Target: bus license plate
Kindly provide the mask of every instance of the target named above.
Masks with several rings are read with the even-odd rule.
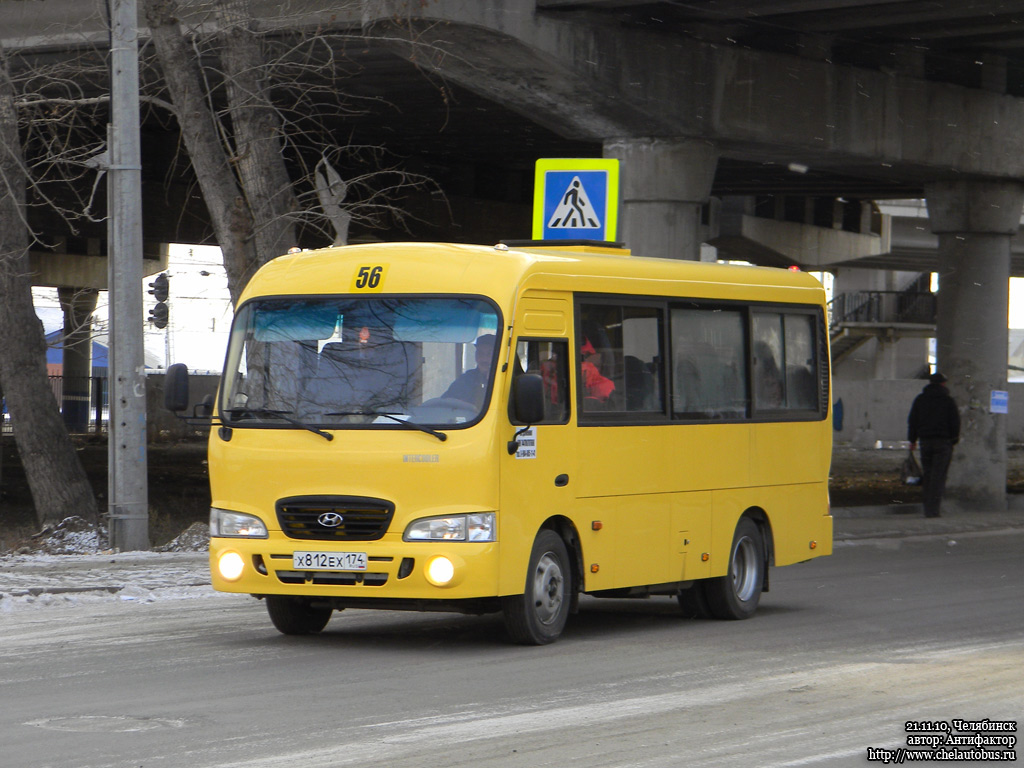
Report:
[[[297,570],[355,571],[365,571],[367,567],[367,554],[362,552],[329,552],[295,551],[293,555],[293,568]]]

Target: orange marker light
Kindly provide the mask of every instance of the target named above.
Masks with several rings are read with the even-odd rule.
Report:
[[[702,562],[708,562],[710,558],[710,554],[708,553],[702,553],[701,558]]]
[[[603,529],[603,523],[600,521],[592,521],[592,530],[599,531]]]
[[[590,569],[591,573],[595,573],[599,572],[599,565],[595,563],[596,564],[591,564]]]

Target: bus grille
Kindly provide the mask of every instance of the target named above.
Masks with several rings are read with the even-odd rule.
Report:
[[[381,539],[387,530],[394,513],[394,505],[383,500],[358,497],[326,496],[309,496],[280,499],[277,504],[277,516],[282,531],[290,538],[304,540],[337,541],[369,541]]]
[[[311,572],[289,571],[277,571],[276,575],[281,583],[293,585],[309,584],[316,585],[343,586],[384,586],[390,577],[387,573],[357,572]]]

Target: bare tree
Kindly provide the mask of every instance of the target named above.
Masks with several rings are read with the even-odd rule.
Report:
[[[346,75],[334,51],[341,34],[331,37],[321,29],[309,39],[300,35],[271,40],[258,31],[247,0],[217,0],[212,5],[211,34],[199,26],[185,28],[177,0],[143,0],[144,13],[167,94],[223,252],[231,297],[236,302],[249,277],[260,266],[298,243],[300,231],[316,233],[323,244],[346,244],[350,222],[373,223],[385,216],[401,223],[405,217],[395,200],[403,189],[432,186],[428,179],[382,163],[383,147],[338,146],[330,122],[341,120],[354,108],[345,101],[338,81]],[[365,172],[344,180],[334,166],[342,157],[354,155],[369,166]]]
[[[0,47],[0,337],[4,344],[0,356],[0,384],[6,396],[17,445],[33,497],[37,520],[41,527],[77,514],[93,522],[97,520],[97,503],[66,429],[48,383],[45,361],[44,330],[34,310],[28,262],[30,235],[27,217],[26,187],[30,180],[19,132],[20,121],[16,103],[17,92],[9,72],[7,57]]]

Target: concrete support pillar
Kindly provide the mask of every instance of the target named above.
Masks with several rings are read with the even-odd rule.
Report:
[[[701,220],[702,207],[709,199],[718,156],[715,146],[707,141],[641,138],[608,140],[604,144],[604,156],[620,160],[620,193],[621,201],[618,238],[637,255],[692,260],[700,260],[701,244],[705,238]]]
[[[950,496],[972,509],[1004,509],[1006,505],[1006,415],[989,413],[990,395],[993,390],[1006,390],[1008,338],[1008,282],[1010,274],[1010,238],[1018,231],[1024,200],[1024,185],[1012,182],[957,181],[932,183],[925,187],[932,230],[939,238],[938,257],[939,279],[937,330],[937,366],[949,379],[949,390],[960,406],[962,421],[960,444],[956,447],[947,486]]]
[[[898,378],[899,350],[897,340],[892,338],[878,338],[875,355],[874,378],[878,380],[892,380]]]
[[[71,432],[88,432],[91,385],[92,361],[92,337],[91,330],[92,316],[97,304],[98,291],[89,289],[77,289],[60,287],[58,294],[64,317],[64,328],[62,370],[62,412],[65,424]]]

